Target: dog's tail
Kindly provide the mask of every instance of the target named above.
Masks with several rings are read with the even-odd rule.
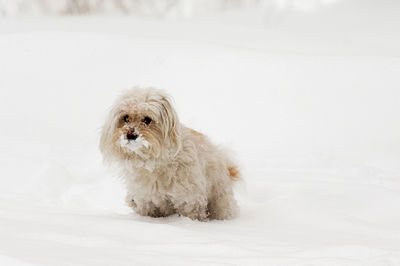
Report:
[[[229,166],[228,165],[228,170],[230,179],[233,181],[238,181],[241,177],[240,172],[237,166],[233,165]]]

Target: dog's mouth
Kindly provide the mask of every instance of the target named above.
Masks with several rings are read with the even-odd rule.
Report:
[[[150,144],[148,143],[150,142],[146,141],[142,135],[136,132],[135,132],[130,131],[125,134],[121,134],[119,143],[121,147],[126,149],[132,152],[136,152],[142,149],[143,148],[148,148]]]

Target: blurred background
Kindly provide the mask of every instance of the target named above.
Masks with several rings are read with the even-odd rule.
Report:
[[[328,5],[334,4],[340,0],[254,0],[185,0],[121,0],[24,0],[2,0],[1,5],[2,16],[39,15],[84,15],[93,14],[126,15],[147,15],[164,18],[169,17],[190,17],[230,10],[235,10],[246,8],[260,8],[266,10],[298,9],[299,10],[308,11]]]
[[[30,0],[0,0],[0,264],[9,265],[159,265],[161,261],[167,265],[345,265],[400,265],[400,2],[394,0]],[[111,104],[120,92],[133,86],[153,86],[166,90],[174,99],[181,122],[209,136],[211,140],[230,149],[239,162],[245,182],[237,186],[237,197],[241,210],[240,215],[232,221],[199,223],[175,216],[164,219],[151,219],[138,216],[124,205],[124,186],[113,167],[104,166],[98,147],[100,129]]]

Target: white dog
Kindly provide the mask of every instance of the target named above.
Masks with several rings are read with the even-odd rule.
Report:
[[[232,190],[233,181],[240,179],[239,171],[225,152],[211,143],[206,136],[181,124],[168,96],[162,91],[151,88],[134,88],[121,95],[115,102],[103,127],[100,143],[100,148],[105,160],[119,163],[128,191],[126,199],[128,204],[140,215],[156,217],[164,217],[175,213],[202,221],[210,219],[228,219],[233,217],[238,209]]]

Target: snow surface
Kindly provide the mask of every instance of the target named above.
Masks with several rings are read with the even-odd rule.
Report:
[[[268,14],[263,11],[250,9],[183,21],[172,20],[158,21],[142,18],[99,17],[23,19],[0,20],[0,265],[319,265],[400,265],[400,33],[399,4],[395,1],[348,1],[304,13],[298,11]],[[245,182],[236,188],[241,212],[235,220],[203,223],[176,216],[156,219],[135,215],[124,203],[124,190],[113,170],[103,166],[98,148],[99,129],[113,100],[121,91],[134,85],[155,86],[168,90],[174,98],[178,113],[184,123],[208,135],[216,142],[234,150],[244,172]]]

